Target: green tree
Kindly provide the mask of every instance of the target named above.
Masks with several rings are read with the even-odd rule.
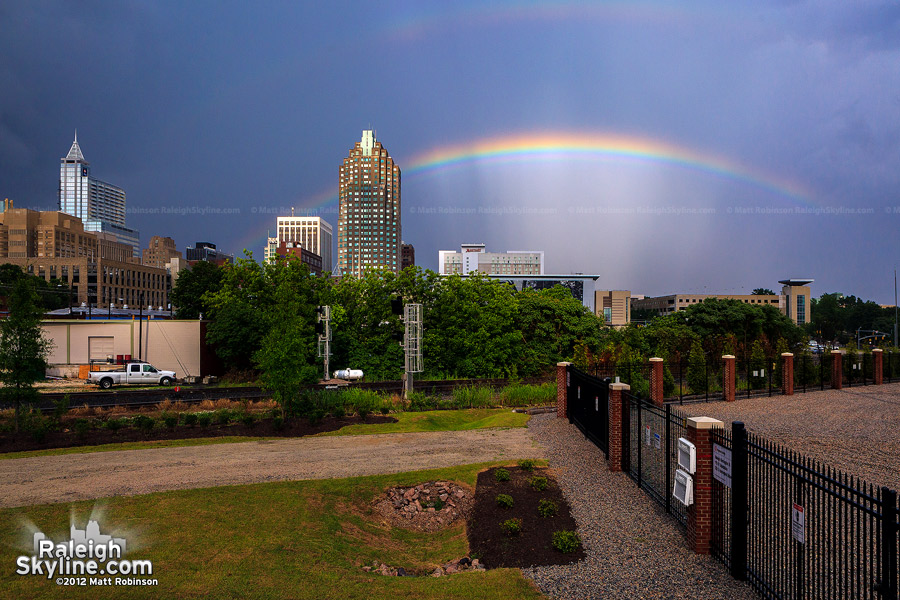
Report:
[[[756,288],[752,291],[751,295],[775,295],[775,292],[767,288]]]
[[[764,386],[766,381],[765,377],[766,359],[762,344],[759,340],[755,340],[751,345],[750,362],[750,385],[752,389],[760,389]]]
[[[689,356],[687,375],[688,384],[693,394],[705,393],[708,387],[706,356],[699,339],[695,339],[692,344]]]
[[[213,263],[201,260],[188,270],[183,271],[179,274],[170,296],[171,301],[176,311],[176,317],[180,319],[197,319],[203,313],[208,313],[208,307],[204,304],[207,294],[214,295],[222,288],[223,268]]]
[[[43,337],[41,326],[42,311],[33,281],[23,278],[14,283],[8,297],[9,314],[8,318],[0,322],[0,381],[4,385],[0,390],[0,397],[14,405],[15,409],[16,432],[21,427],[24,406],[29,406],[37,397],[37,392],[33,387],[33,383],[44,378],[47,365],[46,357],[51,348],[51,343]]]
[[[52,278],[48,281],[40,277],[26,273],[21,267],[10,263],[0,264],[0,296],[7,296],[13,288],[15,283],[21,280],[27,280],[31,282],[39,299],[39,305],[46,311],[55,310],[69,306],[72,292],[66,282],[56,278]]]

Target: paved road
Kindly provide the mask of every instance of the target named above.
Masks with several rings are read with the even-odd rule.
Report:
[[[543,457],[543,450],[534,444],[525,428],[508,429],[304,438],[201,446],[106,452],[0,460],[0,508],[66,502],[123,495],[135,495],[167,490],[185,489],[286,480],[337,478],[436,468],[487,461]]]

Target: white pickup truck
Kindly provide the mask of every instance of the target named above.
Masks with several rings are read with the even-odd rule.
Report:
[[[97,384],[104,389],[108,389],[115,385],[151,385],[155,384],[167,386],[175,382],[176,378],[175,372],[159,370],[147,363],[135,362],[126,364],[124,370],[90,372],[88,382]]]

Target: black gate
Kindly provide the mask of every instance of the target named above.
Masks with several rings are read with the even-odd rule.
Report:
[[[609,434],[609,379],[602,380],[569,366],[567,373],[567,409],[569,421],[577,426],[585,436],[597,445],[608,458],[609,454],[608,440]]]

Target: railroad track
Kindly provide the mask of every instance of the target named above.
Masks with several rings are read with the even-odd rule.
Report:
[[[58,392],[41,394],[39,400],[32,406],[46,413],[53,412],[55,404],[68,396],[70,407],[108,408],[118,406],[133,408],[156,405],[168,399],[174,402],[178,401],[189,404],[199,403],[205,400],[260,400],[270,398],[271,394],[258,387],[238,387],[175,386],[136,390],[119,387],[108,391],[97,391],[62,393]],[[476,386],[486,386],[496,388],[504,387],[509,384],[509,379],[470,379],[414,382],[414,389],[431,394],[447,394],[459,387]],[[349,382],[346,387],[389,393],[402,393],[403,382],[399,380],[371,382]],[[534,384],[548,381],[541,378],[526,378],[518,381],[522,383]],[[331,388],[322,384],[301,386],[301,390]],[[0,405],[0,410],[10,406]]]

